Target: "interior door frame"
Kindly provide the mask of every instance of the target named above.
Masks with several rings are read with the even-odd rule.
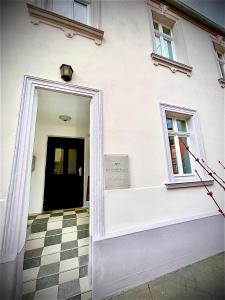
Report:
[[[6,262],[15,260],[18,254],[23,248],[25,244],[29,202],[31,175],[32,156],[35,133],[35,127],[38,102],[37,93],[37,89],[42,89],[84,96],[91,98],[90,105],[90,204],[90,221],[89,268],[90,281],[92,277],[92,246],[94,238],[104,236],[104,210],[103,206],[104,196],[103,165],[103,135],[102,112],[102,92],[96,89],[74,85],[63,82],[59,82],[41,78],[25,75],[24,77],[20,109],[17,125],[17,130],[9,188],[8,190],[2,248],[1,254],[1,262]]]

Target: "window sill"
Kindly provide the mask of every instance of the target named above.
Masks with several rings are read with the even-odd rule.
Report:
[[[223,78],[222,78],[218,79],[218,80],[222,88],[225,88],[225,79]]]
[[[183,188],[192,187],[203,186],[202,182],[200,181],[188,181],[184,182],[184,181],[182,182],[175,182],[165,183],[165,184],[167,188],[168,189]],[[214,181],[215,180],[203,180],[204,184],[208,186],[213,185]]]
[[[38,24],[43,23],[57,28],[63,31],[68,38],[72,38],[74,35],[78,35],[86,37],[92,39],[99,46],[102,42],[104,31],[101,30],[76,21],[68,18],[47,10],[37,7],[28,3],[27,4],[29,14],[31,17],[31,23],[35,25],[40,25]]]
[[[172,73],[180,72],[185,74],[189,77],[191,76],[193,68],[189,66],[178,62],[167,58],[162,56],[155,53],[151,53],[151,55],[154,65],[157,66],[159,65],[164,66],[168,68],[172,71]]]

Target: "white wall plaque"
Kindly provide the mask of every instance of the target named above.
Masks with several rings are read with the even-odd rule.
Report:
[[[128,155],[105,155],[104,157],[104,161],[105,181],[105,189],[124,189],[129,187],[128,165]]]

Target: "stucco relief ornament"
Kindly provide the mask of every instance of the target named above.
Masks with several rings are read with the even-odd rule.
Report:
[[[222,35],[217,35],[216,38],[217,43],[221,45],[221,46],[225,48],[225,37],[221,36]]]
[[[34,25],[39,25],[40,24],[40,20],[38,18],[32,17],[31,18],[31,23]]]
[[[172,73],[176,73],[177,69],[176,71],[176,68],[171,68]]]
[[[223,41],[223,37],[221,35],[217,35],[216,38],[216,40],[220,43],[224,42]]]
[[[160,14],[164,14],[163,15],[167,13],[168,9],[168,6],[164,4],[161,3],[159,6],[160,10]]]
[[[64,32],[66,37],[70,38],[74,38],[72,37],[77,34],[76,32],[65,29],[63,29]]]

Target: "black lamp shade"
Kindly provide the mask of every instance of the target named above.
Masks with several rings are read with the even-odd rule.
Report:
[[[70,65],[62,64],[60,68],[61,74],[61,78],[65,81],[70,81],[72,78],[73,70],[71,66]]]

